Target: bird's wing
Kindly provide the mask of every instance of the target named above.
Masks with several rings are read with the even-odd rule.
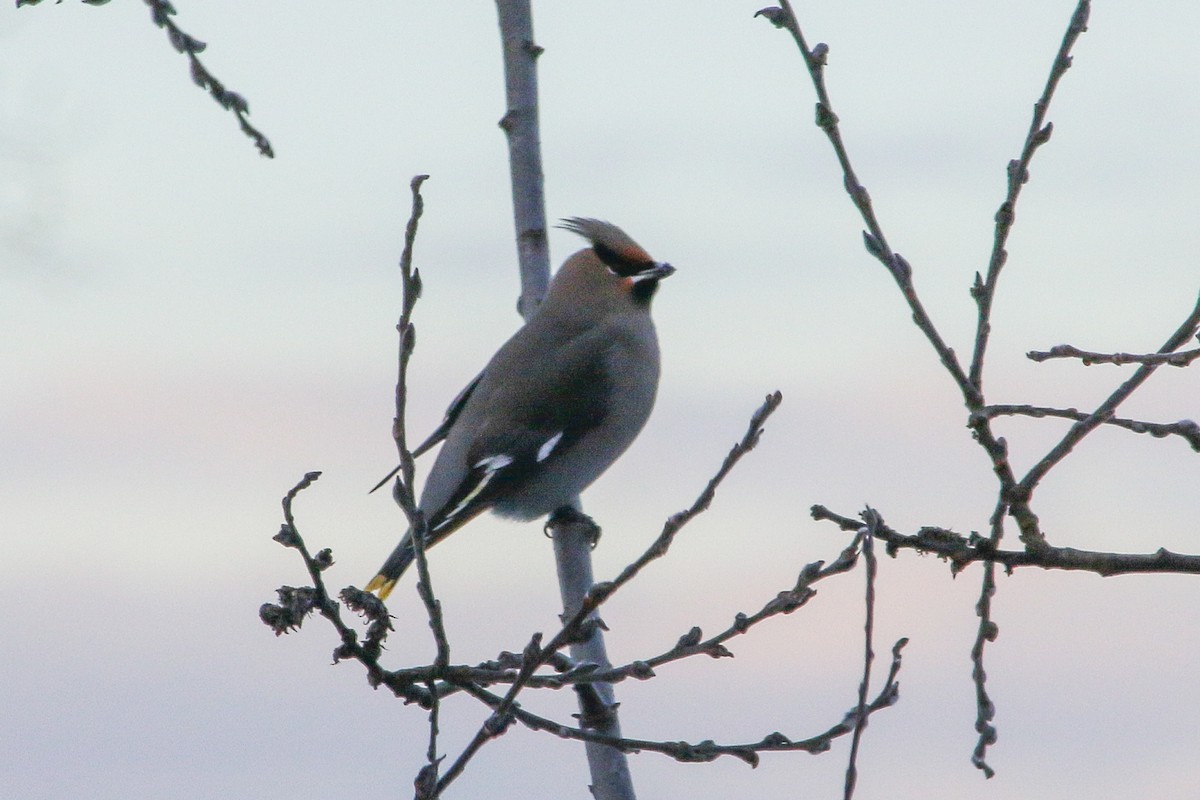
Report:
[[[472,379],[467,385],[451,402],[445,413],[443,420],[430,436],[411,452],[414,458],[418,457],[446,438],[450,429],[458,418],[467,402],[485,374],[482,372]]]
[[[482,371],[453,399],[446,412],[442,421],[432,434],[411,452],[414,459],[420,456],[444,440],[456,420],[483,376]],[[393,478],[402,467],[398,465],[373,487],[369,493],[373,493]]]
[[[604,420],[610,403],[611,383],[606,373],[606,353],[603,347],[568,345],[560,352],[557,369],[547,376],[546,382],[519,393],[510,417],[486,420],[468,450],[466,463],[470,465],[456,489],[440,508],[432,512],[429,521],[431,540],[435,541],[458,527],[530,480]]]

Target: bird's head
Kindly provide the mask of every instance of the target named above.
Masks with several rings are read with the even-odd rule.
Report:
[[[554,276],[546,301],[551,302],[557,294],[564,300],[590,303],[615,303],[618,307],[630,304],[647,308],[660,280],[673,274],[676,270],[670,264],[656,261],[622,229],[610,223],[596,219],[572,217],[563,220],[558,227],[578,234],[590,242],[591,246],[572,255]]]

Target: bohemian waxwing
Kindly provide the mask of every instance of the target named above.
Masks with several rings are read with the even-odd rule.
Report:
[[[660,372],[659,347],[649,309],[659,281],[675,272],[671,265],[657,261],[618,227],[595,219],[569,218],[559,226],[589,239],[591,247],[574,253],[554,276],[543,302],[528,322],[501,347],[484,369],[452,402],[440,427],[413,452],[418,456],[445,439],[426,481],[419,504],[427,523],[429,548],[488,508],[501,516],[528,522],[567,505],[597,478],[630,446],[648,419],[654,403]],[[415,556],[410,529],[366,588],[385,599]]]

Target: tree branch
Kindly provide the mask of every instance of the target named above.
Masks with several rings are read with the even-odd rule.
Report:
[[[897,678],[901,663],[901,652],[908,639],[899,639],[892,648],[892,661],[884,687],[864,708],[857,705],[848,712],[841,721],[820,734],[799,740],[794,740],[776,731],[757,742],[738,744],[721,744],[708,740],[696,744],[680,741],[659,741],[611,737],[582,728],[561,725],[517,706],[508,707],[509,720],[519,722],[530,729],[549,732],[559,737],[600,743],[623,752],[659,752],[682,762],[709,762],[722,755],[732,755],[752,766],[758,765],[758,753],[797,751],[820,753],[828,750],[833,740],[854,731],[861,714],[870,715],[895,703],[899,696]],[[494,708],[500,709],[503,699],[476,686],[467,686],[467,692]]]
[[[1129,363],[1152,364],[1162,364],[1178,367],[1185,367],[1200,358],[1200,348],[1187,351],[1163,352],[1149,354],[1111,353],[1101,353],[1084,351],[1069,345],[1058,345],[1047,351],[1027,351],[1027,358],[1037,362],[1058,358],[1079,358],[1084,366],[1103,363],[1122,365]]]
[[[871,670],[874,659],[873,642],[875,594],[875,582],[877,567],[873,544],[875,536],[875,530],[882,521],[878,514],[870,507],[862,514],[866,525],[860,529],[857,538],[860,542],[866,568],[864,639],[864,660],[863,673],[859,689],[856,722],[852,737],[849,758],[844,785],[844,800],[852,799],[857,780],[857,758],[862,736],[868,721],[868,710],[867,695],[870,685]]]
[[[328,548],[312,556],[299,533],[292,511],[292,503],[297,496],[319,478],[321,472],[309,472],[283,499],[284,522],[274,539],[284,546],[296,549],[301,555],[313,586],[297,588],[285,586],[277,590],[280,604],[263,604],[259,611],[260,619],[275,631],[277,636],[300,628],[305,618],[315,609],[334,626],[342,642],[334,652],[334,662],[352,658],[365,665],[370,685],[386,684],[399,696],[428,709],[434,698],[421,687],[388,683],[384,670],[377,664],[383,643],[392,627],[386,610],[378,598],[355,589],[342,590],[342,598],[349,607],[365,615],[368,622],[367,634],[360,643],[357,633],[341,620],[339,604],[330,597],[322,576],[323,571],[334,564],[331,552]]]
[[[1075,423],[1062,439],[1022,478],[1017,488],[1026,502],[1047,472],[1069,454],[1078,443],[1092,431],[1114,415],[1117,408],[1153,374],[1162,362],[1148,362],[1141,364],[1131,377],[1122,384],[1086,418]],[[1161,354],[1172,353],[1195,336],[1200,327],[1200,296],[1190,314],[1157,352]]]
[[[1007,259],[1006,243],[1015,219],[1015,209],[1022,188],[1029,178],[1029,166],[1036,151],[1049,140],[1053,130],[1053,123],[1045,123],[1045,117],[1058,84],[1073,62],[1070,52],[1080,35],[1086,31],[1090,8],[1090,0],[1079,0],[1055,57],[1042,96],[1034,103],[1034,111],[1024,144],[1019,158],[1009,162],[1007,169],[1007,194],[995,216],[995,229],[986,280],[977,273],[971,292],[978,306],[978,320],[970,373],[971,383],[981,391],[984,359],[991,329],[990,317],[999,275]]]
[[[1148,434],[1156,438],[1163,438],[1170,435],[1177,435],[1185,439],[1194,451],[1200,452],[1200,426],[1195,421],[1186,419],[1173,423],[1160,423],[1116,417],[1101,420],[1102,424],[1120,427],[1135,433]],[[991,418],[1004,415],[1017,415],[1037,418],[1052,417],[1082,421],[1088,419],[1091,415],[1073,408],[1067,409],[1034,406],[1025,404],[1017,405],[1008,405],[999,404],[986,406],[973,414]]]
[[[536,61],[544,50],[534,42],[530,0],[496,0],[505,72],[506,112],[498,124],[506,135],[508,143],[513,210],[521,283],[518,311],[525,320],[540,305],[549,284],[550,268],[540,142]]]
[[[157,26],[166,30],[172,46],[179,52],[186,55],[190,64],[190,71],[193,82],[202,89],[206,89],[212,98],[225,109],[232,112],[237,119],[242,132],[253,140],[261,155],[268,158],[274,158],[274,151],[267,137],[248,121],[248,103],[243,96],[229,89],[207,69],[197,56],[207,48],[207,45],[184,32],[178,27],[172,18],[176,13],[174,6],[169,0],[143,0],[151,9],[152,19]]]
[[[534,40],[530,0],[496,0],[505,72],[506,111],[499,124],[507,136],[515,229],[522,289],[518,302],[518,311],[526,321],[542,301],[550,281],[549,259],[538,111],[537,57],[544,51]],[[591,542],[564,529],[553,545],[565,615],[581,605],[592,581]],[[586,750],[592,782],[591,789],[596,800],[635,800],[635,795],[626,757],[616,750],[589,743]],[[609,664],[602,631],[596,625],[587,640],[574,643],[572,649],[577,657],[602,665]],[[607,725],[612,734],[620,734],[611,687],[596,686],[601,704],[608,708]],[[581,713],[588,714],[584,695],[580,697]]]
[[[914,322],[937,352],[940,360],[970,404],[981,401],[958,361],[954,351],[947,345],[926,311],[916,292],[912,279],[912,268],[902,256],[892,250],[876,216],[867,190],[860,182],[853,168],[840,131],[839,118],[833,109],[824,79],[824,69],[827,63],[829,46],[821,42],[810,50],[790,2],[782,0],[780,8],[761,9],[755,16],[762,15],[776,26],[788,30],[799,48],[817,96],[815,121],[830,141],[843,173],[843,185],[867,227],[863,234],[864,243],[868,252],[887,268],[900,289],[912,313]]]
[[[989,539],[974,533],[967,536],[939,527],[922,527],[915,535],[902,534],[882,524],[877,531],[877,538],[884,542],[889,556],[895,557],[899,550],[906,549],[935,555],[949,562],[952,573],[956,574],[969,565],[976,562],[1000,564],[1008,571],[1021,567],[1090,572],[1103,577],[1131,574],[1165,573],[1178,574],[1200,574],[1200,555],[1175,553],[1162,548],[1152,553],[1139,554],[1102,552],[1065,547],[1048,547],[1034,550],[1003,550],[994,548]],[[844,531],[857,531],[861,526],[860,520],[833,512],[821,505],[813,505],[810,510],[813,519],[831,521]]]
[[[152,19],[157,26],[166,30],[170,43],[178,52],[186,55],[189,59],[191,76],[194,83],[209,92],[210,96],[225,109],[231,111],[236,117],[243,133],[253,140],[261,155],[270,158],[275,156],[268,138],[248,121],[248,103],[242,95],[225,88],[222,82],[212,75],[198,58],[198,54],[206,50],[206,44],[181,30],[171,17],[177,13],[171,0],[143,0],[151,10]],[[42,0],[16,0],[16,7],[37,5]],[[107,4],[110,0],[81,0],[84,4],[95,6]]]
[[[666,664],[699,655],[719,658],[733,655],[724,643],[745,633],[758,624],[774,616],[790,614],[808,603],[816,594],[813,585],[824,579],[847,572],[857,564],[859,541],[857,537],[828,566],[819,560],[802,568],[794,588],[779,592],[753,614],[737,613],[731,625],[721,632],[706,639],[698,625],[681,636],[672,648],[656,656],[636,660],[622,666],[604,669],[595,664],[562,657],[557,663],[546,660],[561,672],[553,675],[538,673],[525,678],[528,688],[560,689],[565,687],[599,683],[617,683],[628,679],[647,680],[656,676],[655,669]],[[513,683],[518,679],[524,656],[505,652],[497,660],[474,666],[452,665],[443,670],[435,670],[432,666],[408,668],[384,673],[385,678],[401,685],[419,684],[434,678],[446,679],[436,690],[440,697],[461,690],[466,683],[484,686]]]

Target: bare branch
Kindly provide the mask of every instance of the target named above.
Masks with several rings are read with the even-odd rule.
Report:
[[[334,651],[334,662],[350,658],[361,662],[367,670],[368,680],[373,687],[385,683],[399,696],[428,709],[434,698],[422,687],[389,682],[378,661],[383,642],[392,627],[385,608],[378,598],[355,589],[342,590],[342,598],[349,607],[365,615],[369,623],[367,635],[359,643],[358,634],[341,620],[339,604],[329,596],[322,574],[333,562],[329,549],[321,550],[315,557],[310,553],[297,528],[292,511],[292,504],[297,495],[315,482],[321,473],[309,472],[283,499],[284,523],[274,539],[285,546],[296,549],[301,555],[313,586],[298,588],[285,586],[277,590],[280,604],[264,604],[259,611],[260,619],[280,635],[299,628],[307,614],[315,610],[328,620],[338,632],[342,644]]]
[[[517,695],[539,665],[541,633],[535,633],[525,649],[521,667],[516,678],[506,694],[493,707],[493,713],[483,724],[472,739],[439,780],[431,797],[438,797],[462,772],[470,761],[488,741],[505,733],[516,718],[514,712],[517,708],[515,700]],[[470,691],[472,687],[464,687]]]
[[[600,529],[591,518],[568,507],[556,511],[547,522],[546,530],[553,543],[564,621],[577,613],[594,582],[590,551],[600,535]],[[612,737],[621,737],[615,694],[609,682],[601,680],[576,684],[580,725]],[[623,792],[633,792],[632,781],[624,753],[592,743],[585,748],[593,781],[593,796],[621,798]],[[603,640],[604,625],[594,610],[585,621],[576,640],[570,643],[571,671],[610,670],[611,666]],[[612,784],[596,789],[597,781]]]
[[[869,197],[854,173],[839,130],[837,115],[833,112],[824,80],[824,68],[828,59],[829,48],[823,42],[809,49],[790,3],[782,0],[782,7],[758,11],[777,27],[788,29],[800,50],[818,98],[816,121],[829,138],[842,169],[844,184],[868,228],[863,235],[867,250],[886,266],[902,292],[917,327],[923,332],[959,389],[969,410],[974,411],[984,406],[985,400],[978,385],[969,379],[953,351],[942,338],[917,295],[912,279],[912,268],[904,258],[891,250],[870,204]],[[986,418],[976,417],[971,425],[974,437],[987,454],[1000,484],[1000,494],[1011,503],[1011,511],[1021,530],[1021,539],[1031,546],[1045,545],[1037,517],[1017,490],[1017,479],[1009,461],[1006,441],[994,435]]]
[[[975,642],[971,648],[972,677],[976,692],[977,716],[975,727],[978,737],[971,761],[989,779],[994,776],[994,771],[985,760],[987,748],[997,740],[997,731],[992,723],[995,713],[995,707],[986,689],[986,673],[983,662],[985,643],[994,641],[998,633],[998,626],[991,620],[991,599],[995,592],[995,563],[990,561],[984,564],[980,595],[975,608],[979,619]]]
[[[1103,363],[1121,365],[1130,363],[1151,364],[1162,364],[1178,367],[1186,367],[1200,357],[1200,348],[1190,350],[1165,353],[1161,352],[1149,354],[1111,353],[1100,353],[1081,350],[1066,344],[1053,347],[1046,351],[1030,351],[1026,354],[1029,359],[1038,362],[1059,358],[1077,358],[1086,366]]]
[[[990,318],[999,274],[1007,259],[1006,243],[1015,219],[1015,209],[1022,188],[1029,178],[1029,166],[1035,152],[1050,139],[1054,125],[1044,121],[1057,85],[1073,62],[1070,52],[1080,35],[1086,31],[1090,8],[1090,0],[1079,0],[1055,57],[1042,95],[1035,103],[1030,126],[1019,158],[1008,163],[1007,170],[1007,194],[995,216],[995,230],[986,279],[977,274],[971,292],[978,306],[978,318],[974,349],[970,370],[970,381],[977,389],[982,390],[982,375],[984,359],[991,329]]]
[[[977,718],[974,726],[978,737],[971,759],[973,764],[984,773],[986,778],[993,777],[994,771],[986,761],[986,749],[997,740],[997,732],[992,722],[995,715],[995,707],[987,690],[986,682],[987,678],[983,663],[986,645],[998,636],[998,628],[991,618],[991,602],[996,590],[994,561],[984,562],[979,599],[976,605],[976,613],[979,619],[975,640],[971,648],[972,680],[975,688]],[[996,504],[990,520],[990,535],[985,541],[991,550],[998,549],[1004,534],[1004,518],[1010,507],[1002,494]]]
[[[422,283],[419,271],[413,268],[412,261],[418,224],[424,209],[424,202],[420,191],[423,184],[430,176],[422,174],[413,177],[409,184],[412,198],[410,217],[406,225],[404,245],[399,262],[402,279],[402,311],[397,326],[399,337],[397,380],[395,392],[395,415],[393,421],[393,437],[399,456],[399,472],[404,485],[408,490],[407,495],[408,503],[403,505],[407,511],[416,507],[412,491],[415,478],[414,458],[407,444],[406,411],[408,366],[415,346],[415,327],[411,321],[413,311],[422,291]]]
[[[973,533],[967,536],[939,527],[923,527],[914,535],[903,534],[881,524],[876,537],[885,542],[888,555],[895,557],[899,550],[906,549],[933,554],[948,561],[955,574],[975,562],[1000,564],[1010,571],[1019,567],[1091,572],[1104,577],[1131,574],[1168,573],[1175,574],[1200,574],[1200,555],[1175,553],[1162,548],[1152,553],[1143,554],[1115,553],[1049,546],[1031,550],[1001,550],[994,547],[988,538]],[[844,531],[856,532],[862,525],[860,520],[833,512],[821,505],[813,505],[810,512],[813,519],[831,521]]]
[[[729,640],[746,633],[754,626],[776,615],[789,614],[805,605],[817,592],[811,587],[820,580],[849,571],[857,564],[858,542],[857,537],[829,566],[820,561],[810,563],[803,568],[794,587],[778,593],[757,612],[749,615],[739,612],[730,626],[719,633],[706,639],[698,626],[679,638],[674,647],[654,657],[638,660],[614,669],[576,675],[566,674],[559,677],[561,683],[575,683],[585,681],[601,681],[616,682],[630,678],[644,680],[654,676],[654,669],[669,663],[700,654],[716,658],[733,655],[724,645]]]
[[[1131,377],[1123,383],[1085,419],[1077,422],[1058,443],[1036,464],[1031,468],[1016,488],[1018,494],[1026,503],[1041,480],[1050,469],[1068,455],[1078,443],[1092,431],[1114,415],[1117,408],[1152,375],[1161,364],[1148,362],[1140,365]],[[1200,327],[1200,296],[1190,314],[1157,352],[1162,353],[1172,353],[1195,336]]]
[[[521,294],[517,305],[520,313],[526,320],[540,303],[549,285],[550,267],[540,142],[536,61],[544,50],[534,42],[530,0],[496,0],[505,71],[506,111],[499,123],[508,141],[515,230],[521,278]]]
[[[406,408],[408,367],[415,345],[415,328],[410,319],[422,289],[420,273],[413,266],[413,253],[419,222],[425,208],[420,189],[429,176],[421,174],[410,180],[411,210],[405,231],[405,239],[400,261],[402,280],[402,312],[397,327],[399,341],[393,436],[398,451],[400,475],[393,486],[393,497],[404,512],[413,535],[413,547],[418,578],[416,588],[425,607],[436,650],[434,664],[435,671],[443,669],[450,663],[450,648],[440,604],[434,593],[425,547],[427,533],[425,519],[416,501],[414,458],[407,442]],[[438,755],[440,704],[434,676],[430,676],[425,685],[431,699],[429,714],[427,762],[414,781],[417,797],[436,797],[438,771],[443,758]]]
[[[172,17],[177,13],[170,0],[143,0],[150,7],[152,19],[157,26],[166,30],[171,44],[179,52],[186,55],[190,64],[190,73],[194,83],[207,91],[214,100],[225,109],[231,111],[237,118],[241,131],[252,140],[262,156],[274,158],[274,151],[267,137],[248,121],[248,103],[243,96],[229,89],[207,69],[197,56],[207,48],[207,45],[184,32],[177,26]]]
[[[526,682],[528,688],[560,688],[600,683],[617,683],[628,679],[645,680],[655,677],[655,669],[668,663],[699,655],[719,658],[733,655],[724,644],[771,617],[790,614],[808,603],[816,594],[813,585],[824,579],[847,572],[857,564],[859,538],[855,537],[828,566],[820,561],[810,563],[801,570],[794,588],[779,592],[753,614],[736,613],[732,625],[706,640],[697,626],[679,638],[673,647],[657,656],[633,661],[620,667],[605,668],[590,662],[582,662],[557,654],[546,661],[561,672],[553,675],[539,673],[529,676]],[[445,680],[435,690],[439,696],[461,691],[466,684],[485,686],[514,683],[518,678],[523,656],[502,652],[497,660],[474,666],[452,665],[440,670],[430,666],[408,668],[385,673],[385,679],[404,685],[423,683],[438,677]]]
[[[507,136],[514,223],[522,288],[517,309],[527,321],[541,303],[549,285],[550,272],[539,122],[539,101],[536,63],[543,50],[534,40],[530,0],[496,0],[505,75],[506,111],[499,124]],[[565,615],[581,605],[592,582],[591,545],[581,537],[569,536],[564,529],[563,538],[555,538],[554,551]],[[592,781],[591,791],[597,800],[632,800],[635,796],[627,760],[621,752],[589,744],[586,749]],[[609,664],[605,644],[600,628],[596,626],[586,641],[573,642],[572,651],[578,656],[598,664]],[[590,707],[603,706],[609,709],[606,717],[612,733],[620,733],[611,687],[597,687],[598,701],[590,705],[580,696],[581,713],[587,714]],[[578,497],[572,505],[579,507]]]
[[[876,563],[873,546],[876,528],[883,521],[873,509],[867,508],[863,515],[866,524],[859,533],[866,570],[864,638],[864,667],[859,689],[856,722],[852,737],[849,758],[844,785],[844,800],[851,800],[857,780],[857,758],[863,732],[868,722],[867,699],[870,684],[871,670],[874,659],[873,645]]]
[[[902,255],[893,252],[876,216],[868,193],[855,173],[841,135],[838,115],[834,113],[824,79],[824,70],[828,59],[829,47],[821,42],[810,50],[790,2],[782,0],[780,8],[761,9],[756,15],[763,15],[777,27],[786,29],[792,36],[802,55],[817,96],[815,121],[830,141],[843,173],[843,184],[868,229],[862,233],[866,249],[887,268],[901,290],[912,313],[914,322],[934,348],[943,364],[970,404],[982,404],[982,399],[968,379],[954,352],[945,342],[917,295],[912,280],[912,268]]]
[[[1102,420],[1102,424],[1120,427],[1135,433],[1148,434],[1156,438],[1162,438],[1172,435],[1177,435],[1185,439],[1194,451],[1200,452],[1200,425],[1192,420],[1186,419],[1173,423],[1160,423],[1115,417]],[[972,415],[982,415],[988,418],[1005,415],[1017,415],[1038,418],[1053,417],[1080,421],[1088,419],[1090,415],[1073,408],[1064,409],[1026,405],[1008,405],[998,404],[986,406]]]
[[[402,277],[402,312],[397,328],[399,334],[398,373],[395,395],[396,413],[393,422],[393,436],[400,460],[399,475],[393,487],[393,497],[404,512],[413,533],[413,546],[418,577],[416,589],[425,607],[436,647],[435,666],[444,668],[449,662],[449,644],[439,603],[434,594],[425,550],[426,540],[426,523],[416,501],[414,458],[407,444],[406,409],[408,365],[415,345],[415,328],[410,319],[422,289],[420,273],[411,264],[418,224],[425,207],[420,190],[428,175],[417,175],[411,181],[412,207],[405,234],[405,242],[400,261]]]
[[[620,588],[634,578],[646,565],[667,553],[675,536],[690,521],[708,509],[720,484],[743,456],[750,452],[757,444],[762,432],[762,426],[766,420],[782,403],[782,395],[778,390],[767,396],[763,404],[752,416],[747,430],[741,441],[733,446],[721,466],[691,507],[670,517],[665,524],[658,538],[639,558],[625,568],[613,581],[596,585],[589,594],[582,610],[575,616],[582,622],[582,615],[597,607]],[[580,624],[575,619],[567,627]]]
[[[892,648],[892,662],[884,688],[862,709],[858,704],[848,712],[841,721],[820,734],[796,741],[776,731],[757,742],[738,744],[721,744],[708,740],[696,744],[680,741],[658,741],[611,737],[582,728],[561,725],[517,706],[508,707],[510,721],[514,720],[533,730],[546,731],[563,738],[600,743],[624,752],[659,752],[682,762],[709,762],[722,755],[732,755],[752,766],[757,766],[759,753],[797,751],[820,753],[828,750],[833,740],[854,731],[862,713],[868,716],[895,703],[899,696],[897,678],[901,663],[901,652],[908,639],[899,639]],[[477,686],[467,685],[466,691],[495,709],[500,709],[503,699]]]

